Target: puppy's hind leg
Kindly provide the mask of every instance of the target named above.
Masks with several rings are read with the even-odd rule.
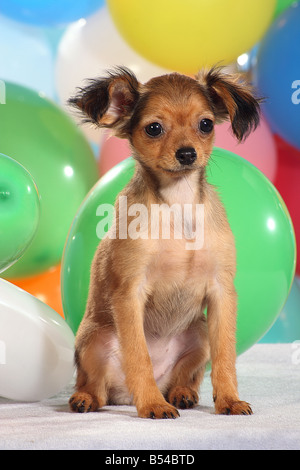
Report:
[[[202,382],[205,371],[206,365],[209,359],[209,347],[208,336],[206,330],[206,321],[204,317],[199,326],[193,328],[191,332],[191,347],[179,360],[173,369],[170,386],[167,395],[167,399],[172,405],[181,409],[192,408],[197,404],[199,399],[198,394],[201,382]]]
[[[97,410],[105,405],[107,401],[106,372],[106,361],[102,360],[101,355],[97,355],[97,345],[95,345],[96,338],[89,345],[86,349],[81,350],[77,349],[75,355],[77,370],[77,377],[75,391],[69,400],[69,404],[72,411],[83,413]]]

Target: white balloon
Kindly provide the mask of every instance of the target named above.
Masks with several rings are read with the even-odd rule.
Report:
[[[147,81],[154,76],[163,75],[169,71],[152,64],[140,56],[130,48],[120,35],[115,26],[106,7],[104,7],[86,20],[82,19],[74,23],[68,27],[59,44],[56,66],[56,84],[57,92],[62,104],[65,105],[68,99],[76,92],[76,88],[84,86],[86,78],[95,78],[104,74],[106,70],[116,66],[125,66],[133,71],[141,82]],[[101,141],[101,131],[85,126],[82,128],[87,137],[97,143]]]
[[[47,305],[42,302],[35,297],[5,280],[0,279],[0,396],[18,401],[35,402],[56,395],[71,381],[74,373],[73,359],[74,355],[74,336],[70,328],[61,316]]]

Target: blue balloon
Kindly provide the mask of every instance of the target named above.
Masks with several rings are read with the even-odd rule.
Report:
[[[1,0],[0,7],[0,13],[18,21],[38,25],[49,26],[61,24],[66,24],[77,20],[81,18],[85,18],[101,8],[104,4],[104,0],[61,0],[57,1],[49,0]]]
[[[266,100],[263,106],[263,112],[273,131],[296,148],[300,148],[300,3],[295,3],[281,14],[274,22],[261,42],[257,57],[257,64],[254,70],[254,78],[255,84],[259,92]]]
[[[300,336],[300,283],[297,283],[297,279],[295,279],[292,285],[291,290],[285,305],[279,316],[271,328],[260,341],[262,343],[287,343],[299,340]]]

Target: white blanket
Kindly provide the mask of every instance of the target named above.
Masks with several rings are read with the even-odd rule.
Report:
[[[105,407],[97,413],[77,414],[69,412],[68,399],[72,391],[72,384],[55,397],[38,403],[17,403],[0,397],[0,449],[54,449],[155,450],[239,449],[300,449],[300,342],[291,344],[258,344],[239,357],[237,364],[240,398],[251,403],[254,412],[253,416],[218,416],[213,413],[212,390],[209,373],[205,378],[201,388],[200,404],[194,410],[180,410],[181,418],[174,420],[155,420],[138,418],[134,407],[126,406]]]

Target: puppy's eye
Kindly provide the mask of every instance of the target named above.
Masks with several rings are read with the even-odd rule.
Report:
[[[204,133],[210,133],[213,129],[214,125],[212,120],[208,119],[202,119],[199,124],[199,129]]]
[[[151,137],[157,137],[163,133],[163,129],[161,125],[157,121],[146,126],[145,129],[146,133]]]

